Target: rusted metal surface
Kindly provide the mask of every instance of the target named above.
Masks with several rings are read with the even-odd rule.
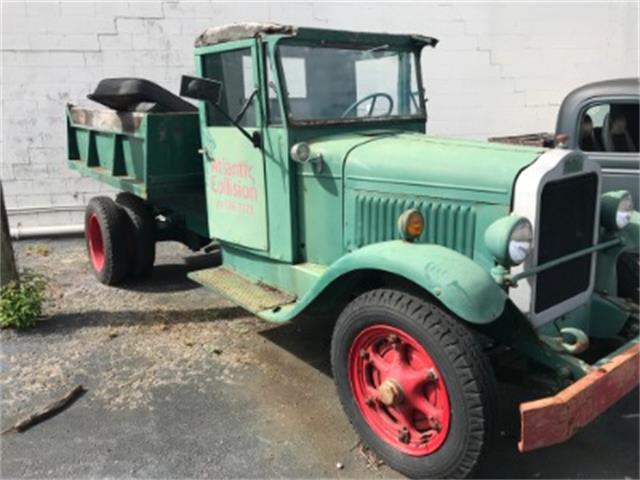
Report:
[[[392,406],[398,403],[402,400],[403,396],[403,392],[401,386],[395,380],[390,378],[386,380],[382,383],[378,389],[379,400],[386,406]]]
[[[636,344],[614,357],[608,362],[596,368],[584,377],[554,396],[520,404],[521,424],[521,438],[517,447],[522,453],[566,441],[580,429],[593,420],[639,384],[640,344]]]
[[[414,115],[382,115],[370,117],[341,118],[337,119],[317,119],[291,120],[289,124],[300,127],[305,126],[341,125],[376,124],[380,124],[383,122],[414,122],[418,120],[424,121],[426,118],[423,114],[419,113]]]
[[[294,302],[296,300],[296,296],[271,287],[267,287],[260,284],[254,283],[238,274],[223,267],[215,267],[217,268],[206,269],[193,272],[188,275],[191,279],[217,292],[252,312],[258,312]]]
[[[494,143],[502,143],[520,145],[543,147],[551,147],[554,141],[554,137],[553,133],[541,132],[540,133],[506,136],[489,138],[488,141]]]
[[[247,23],[237,23],[220,26],[210,27],[197,37],[194,47],[201,47],[250,38],[254,38],[261,35],[278,34],[292,35],[296,33],[297,28],[290,25],[284,25],[273,23],[245,22]]]
[[[102,130],[113,131],[117,133],[124,132],[133,132],[137,131],[145,114],[134,112],[118,112],[111,110],[106,110],[88,109],[77,107],[73,107],[69,109],[71,119],[74,124],[98,129]]]

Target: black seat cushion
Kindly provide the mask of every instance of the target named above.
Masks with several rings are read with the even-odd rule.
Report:
[[[198,108],[155,83],[148,80],[136,78],[110,78],[101,80],[93,93],[86,96],[90,99],[117,111],[124,112],[138,111],[143,112],[196,112]]]

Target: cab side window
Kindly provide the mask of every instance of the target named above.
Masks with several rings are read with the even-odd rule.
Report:
[[[222,83],[222,88],[219,106],[225,111],[243,127],[257,127],[256,108],[257,100],[253,94],[255,90],[253,74],[253,61],[250,48],[209,54],[203,58],[203,77],[216,80]],[[212,126],[231,126],[230,122],[214,108],[210,105],[206,105],[207,125]]]
[[[582,117],[580,125],[579,138],[580,149],[587,152],[615,152],[619,153],[639,151],[639,103],[603,103],[589,107]]]

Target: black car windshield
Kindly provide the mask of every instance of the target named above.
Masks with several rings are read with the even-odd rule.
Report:
[[[335,46],[283,43],[278,48],[281,69],[283,76],[288,118],[293,122],[316,121],[340,121],[423,116],[423,103],[421,98],[415,53],[408,49],[393,48],[388,45],[370,46]]]

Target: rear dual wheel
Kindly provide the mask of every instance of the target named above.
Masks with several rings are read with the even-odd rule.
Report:
[[[336,323],[332,344],[332,366],[339,396],[346,414],[366,445],[392,468],[412,478],[462,478],[470,475],[487,450],[494,432],[496,398],[493,373],[473,334],[458,320],[435,304],[402,292],[391,290],[374,290],[361,295],[346,308]]]
[[[85,235],[89,259],[96,278],[102,283],[108,285],[116,285],[130,275],[140,277],[149,273],[153,266],[155,255],[154,220],[150,211],[142,200],[130,194],[119,194],[115,202],[107,197],[95,197],[90,200],[85,213]]]
[[[97,279],[102,283],[108,285],[115,285],[124,279],[128,271],[127,222],[124,211],[119,208],[109,197],[95,197],[90,200],[85,213],[85,234],[88,254],[92,268]]]
[[[133,277],[141,278],[147,276],[152,270],[155,259],[155,221],[150,207],[140,198],[128,192],[117,194],[116,200],[116,204],[123,209],[127,217],[129,223],[130,255],[131,261],[130,268],[130,272]]]

